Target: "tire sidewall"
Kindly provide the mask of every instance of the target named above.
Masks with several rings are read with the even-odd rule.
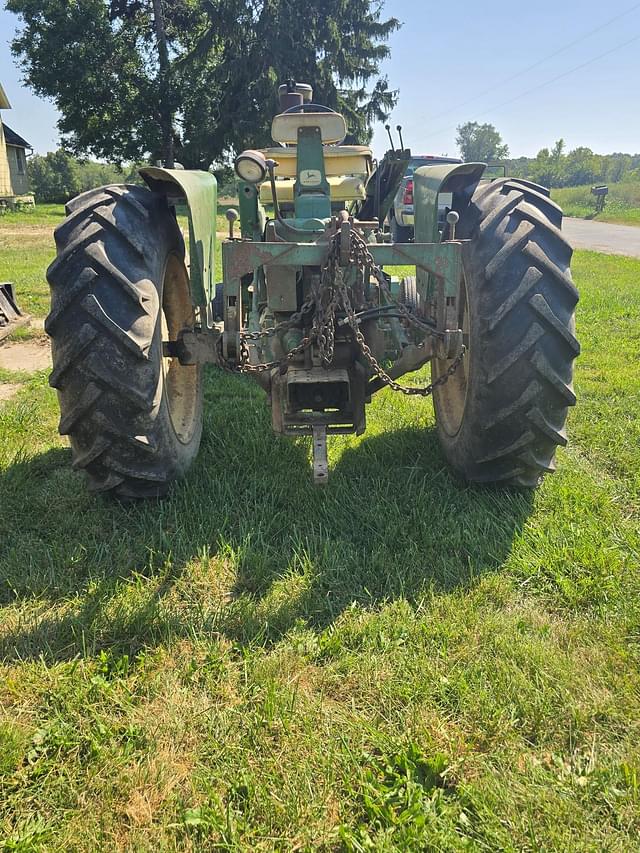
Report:
[[[458,471],[466,470],[460,463],[461,459],[476,458],[481,453],[479,432],[476,428],[482,417],[483,401],[483,393],[487,380],[487,369],[483,361],[482,302],[481,298],[482,288],[485,283],[484,277],[477,273],[477,266],[474,262],[474,244],[473,240],[464,247],[462,254],[463,271],[467,297],[469,320],[469,352],[465,354],[467,375],[467,388],[461,422],[457,432],[453,434],[447,433],[441,425],[444,421],[441,398],[437,388],[434,394],[434,405],[442,448],[450,465]]]
[[[163,215],[160,226],[162,238],[159,242],[155,260],[154,281],[158,298],[158,308],[155,322],[154,337],[150,353],[157,370],[157,386],[154,401],[154,417],[158,439],[164,444],[165,453],[172,459],[174,467],[173,476],[179,477],[184,475],[198,451],[202,433],[203,409],[203,369],[201,364],[196,367],[197,373],[196,384],[197,388],[194,412],[194,429],[188,440],[184,443],[176,433],[171,415],[163,367],[163,344],[162,311],[166,270],[170,256],[175,255],[183,265],[185,253],[183,240],[176,221],[175,228],[168,227],[168,218]]]

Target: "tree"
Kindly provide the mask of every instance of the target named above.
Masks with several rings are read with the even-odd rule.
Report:
[[[207,72],[194,75],[206,88],[196,87],[191,91],[184,105],[185,120],[195,128],[202,102],[214,98],[217,121],[199,127],[200,132],[191,137],[202,146],[210,138],[216,151],[238,150],[249,145],[269,145],[271,117],[277,112],[277,84],[292,79],[312,83],[314,91],[314,100],[344,113],[350,133],[347,141],[368,142],[371,137],[371,123],[376,120],[383,121],[396,102],[396,93],[388,90],[387,79],[378,77],[369,92],[366,82],[377,77],[381,61],[390,54],[385,39],[400,25],[395,18],[381,22],[380,3],[366,0],[308,0],[304,3],[276,0],[246,4],[225,0],[219,3],[204,2],[209,22],[191,52],[178,63],[178,67],[192,68],[211,61],[212,50],[217,59],[216,89],[212,89]]]
[[[569,186],[575,186],[592,183],[599,178],[602,167],[601,159],[596,155],[588,147],[579,147],[569,152],[567,156],[567,182]]]
[[[632,159],[630,155],[622,153],[614,153],[604,158],[605,162],[604,167],[605,172],[604,179],[613,183],[618,182],[626,178],[631,167]]]
[[[28,172],[30,185],[37,203],[64,203],[80,192],[80,185],[79,174],[75,160],[63,151],[49,153],[45,156],[35,156],[30,159]]]
[[[371,136],[371,121],[386,118],[397,97],[379,71],[381,61],[390,54],[386,39],[400,25],[394,17],[383,21],[379,0],[308,0],[304,4],[283,0],[109,0],[8,0],[7,8],[18,15],[24,26],[12,42],[12,52],[20,59],[27,83],[40,95],[53,99],[61,114],[59,125],[65,148],[78,156],[90,155],[116,162],[149,159],[171,163],[174,157],[188,167],[207,168],[210,163],[244,147],[269,143],[268,128],[276,107],[275,86],[291,77],[314,85],[316,99],[345,112],[353,137],[366,142]]]
[[[43,155],[36,155],[30,158],[28,171],[30,187],[38,203],[64,203],[79,193],[105,184],[128,181],[117,167],[108,164],[89,161],[81,162],[61,150]]]
[[[516,178],[528,178],[531,160],[525,156],[517,158],[511,159],[505,162],[506,175]]]
[[[468,162],[489,162],[506,159],[509,155],[508,146],[503,143],[501,136],[493,125],[486,123],[481,125],[476,122],[468,122],[457,127],[456,143],[460,151],[462,159]]]
[[[594,154],[589,148],[579,147],[565,154],[566,145],[563,139],[559,139],[550,150],[546,148],[541,149],[534,158],[523,157],[510,160],[506,165],[508,175],[531,179],[548,187],[556,187],[575,186],[586,183],[603,182],[615,183],[623,181],[636,181],[640,179],[640,154],[629,154],[618,152],[606,155]]]
[[[565,185],[566,181],[566,164],[567,158],[564,153],[565,145],[564,139],[560,138],[555,144],[550,153],[548,148],[541,149],[538,153],[531,167],[531,173],[535,181],[547,187],[560,187]]]
[[[538,152],[536,157],[531,166],[531,175],[536,182],[544,186],[548,187],[552,186],[553,174],[554,172],[550,153],[548,148],[543,148]]]

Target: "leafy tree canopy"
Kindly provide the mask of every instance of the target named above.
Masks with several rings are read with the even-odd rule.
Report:
[[[534,158],[521,157],[510,161],[506,164],[507,174],[517,177],[528,178],[548,187],[554,188],[599,183],[615,183],[628,180],[637,180],[640,176],[640,154],[630,154],[619,152],[604,155],[595,153],[586,147],[578,147],[567,152],[564,140],[560,138],[554,145],[552,149],[542,148]]]
[[[507,172],[515,177],[526,177],[550,188],[600,183],[615,183],[627,180],[637,180],[640,163],[640,154],[633,155],[619,152],[606,155],[597,154],[587,147],[581,146],[566,152],[565,140],[559,139],[551,150],[543,147],[534,158],[520,158],[510,161],[507,165]]]
[[[379,70],[381,61],[390,54],[386,39],[400,24],[395,18],[383,19],[380,0],[183,0],[8,0],[6,8],[18,15],[23,26],[12,42],[13,54],[20,59],[27,83],[40,95],[52,99],[61,113],[59,125],[65,147],[75,155],[90,155],[116,162],[140,160],[146,157],[172,162],[173,157],[187,167],[207,168],[210,163],[245,147],[269,144],[270,120],[277,109],[276,86],[290,77],[314,86],[314,99],[345,113],[352,140],[369,141],[372,121],[385,119],[397,99]]]
[[[476,122],[468,122],[457,127],[456,143],[460,151],[462,159],[468,162],[486,162],[506,159],[509,154],[508,146],[503,143],[501,136],[492,124],[480,124]]]
[[[80,161],[61,150],[42,155],[36,155],[29,158],[28,173],[30,188],[34,194],[37,203],[64,203],[76,195],[90,189],[109,183],[130,183],[137,179],[135,165],[133,164],[123,171],[118,166],[90,161]]]

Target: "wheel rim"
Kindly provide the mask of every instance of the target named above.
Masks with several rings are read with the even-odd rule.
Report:
[[[196,428],[199,384],[199,367],[195,365],[182,365],[177,357],[162,357],[163,380],[167,405],[172,426],[178,440],[185,445],[192,437]],[[177,256],[172,254],[168,258],[164,274],[162,296],[162,341],[176,341],[180,332],[186,328],[194,328],[194,313],[190,298],[188,274],[183,263]]]
[[[455,372],[444,385],[438,387],[436,393],[437,417],[439,424],[448,436],[456,436],[462,425],[468,394],[472,352],[471,346],[470,319],[466,283],[463,274],[460,285],[460,296],[458,318],[459,327],[463,332],[463,342],[466,348],[464,358]],[[433,359],[432,364],[432,380],[442,376],[452,363],[452,359]]]

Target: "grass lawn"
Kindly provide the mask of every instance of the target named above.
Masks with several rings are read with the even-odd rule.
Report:
[[[609,185],[609,189],[604,210],[596,215],[594,206],[595,198],[590,194],[591,186],[584,186],[552,189],[552,197],[562,208],[566,216],[589,219],[597,221],[640,226],[640,182],[622,182]]]
[[[0,281],[13,281],[16,285],[21,308],[27,313],[37,317],[44,317],[48,311],[49,291],[43,272],[55,255],[55,247],[52,232],[64,219],[64,205],[38,205],[37,207],[17,212],[8,212],[0,216]]]
[[[331,481],[323,491],[310,486],[309,443],[273,436],[262,392],[248,380],[209,370],[206,387],[205,432],[198,463],[165,502],[123,506],[88,496],[57,429],[57,402],[44,374],[0,376],[24,386],[0,413],[0,851],[329,850],[636,851],[640,829],[640,382],[640,261],[577,251],[573,273],[582,295],[577,329],[584,349],[577,370],[578,405],[569,418],[569,448],[559,451],[559,470],[533,495],[468,486],[455,479],[439,452],[431,404],[382,392],[368,409],[368,433],[330,441]],[[46,294],[34,256],[33,274],[21,291],[39,301]]]

